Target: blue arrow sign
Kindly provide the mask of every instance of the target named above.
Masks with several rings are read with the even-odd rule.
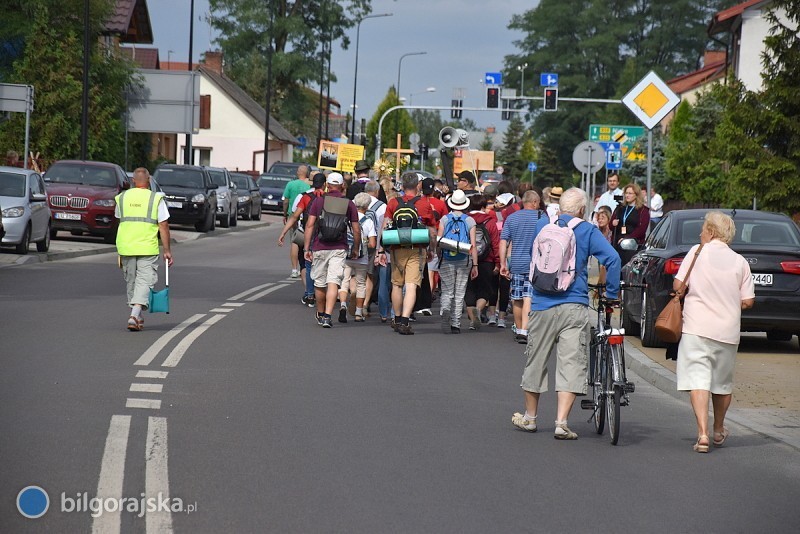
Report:
[[[486,72],[485,75],[485,84],[490,85],[502,85],[502,73],[498,72]]]
[[[533,172],[537,170],[537,164],[534,162],[529,162],[527,167],[528,171],[529,171]]]
[[[558,74],[552,73],[541,73],[540,76],[540,85],[544,87],[551,87],[558,86]]]
[[[298,148],[302,150],[306,148],[307,144],[307,138],[304,136],[299,136],[297,139],[299,143]]]
[[[610,142],[599,142],[599,144],[603,147],[606,152],[611,151],[617,151],[621,150],[621,145],[620,143]]]

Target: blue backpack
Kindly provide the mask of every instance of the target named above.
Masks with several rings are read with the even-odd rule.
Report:
[[[442,237],[445,239],[449,239],[470,245],[470,238],[468,226],[466,222],[466,215],[463,214],[458,216],[449,214],[444,217],[446,220],[444,231]],[[468,258],[468,254],[441,249],[442,255],[442,259],[449,261],[461,261]]]

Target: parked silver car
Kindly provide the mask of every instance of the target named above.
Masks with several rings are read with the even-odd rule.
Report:
[[[237,189],[231,178],[228,170],[224,168],[205,167],[212,179],[213,183],[218,186],[217,193],[217,217],[220,227],[227,228],[230,226],[237,226],[238,221],[237,216],[238,200]]]
[[[18,254],[28,254],[30,242],[36,242],[38,252],[46,252],[50,247],[50,228],[51,214],[47,202],[43,180],[39,173],[32,170],[25,170],[20,168],[0,166],[0,210],[2,210],[2,223],[5,233],[2,239],[2,246],[14,246]]]

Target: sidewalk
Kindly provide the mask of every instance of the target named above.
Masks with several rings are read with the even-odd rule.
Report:
[[[733,400],[726,419],[766,436],[771,437],[800,451],[800,352],[797,348],[797,342],[794,338],[791,343],[794,353],[768,354],[757,354],[760,338],[765,339],[763,334],[743,334],[734,374],[734,387]],[[665,359],[665,349],[642,348],[637,338],[626,338],[625,349],[627,366],[643,379],[668,394],[686,403],[688,417],[692,416],[687,392],[676,391],[675,361]]]

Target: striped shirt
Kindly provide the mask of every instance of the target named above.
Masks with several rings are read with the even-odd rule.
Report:
[[[511,274],[525,274],[529,273],[536,224],[543,212],[537,210],[523,209],[513,213],[505,220],[500,239],[511,243],[512,250],[508,267]]]

